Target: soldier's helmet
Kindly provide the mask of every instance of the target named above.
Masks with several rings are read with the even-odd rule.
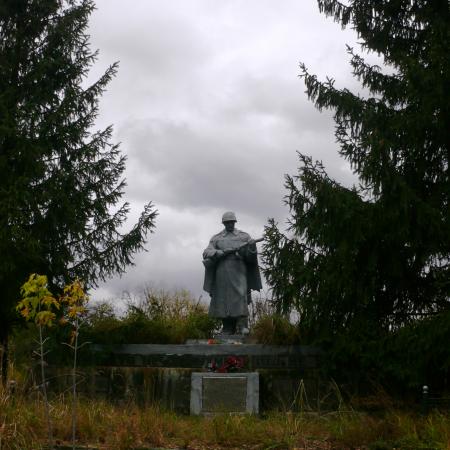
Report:
[[[234,212],[228,211],[229,212],[225,212],[222,217],[222,223],[229,222],[227,221],[232,221],[236,222],[237,221],[236,216]]]

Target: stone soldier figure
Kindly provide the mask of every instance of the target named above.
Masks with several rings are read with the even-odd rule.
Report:
[[[223,334],[248,334],[247,324],[248,318],[248,305],[251,301],[251,290],[258,290],[262,288],[257,258],[256,242],[246,233],[235,228],[236,218],[234,212],[227,212],[223,214],[222,221],[225,229],[212,237],[207,248],[203,251],[203,262],[205,266],[205,273],[204,290],[210,294],[211,298],[209,310],[209,316],[223,320]]]

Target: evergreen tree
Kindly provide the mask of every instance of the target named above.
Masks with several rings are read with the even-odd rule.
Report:
[[[0,4],[0,255],[0,339],[5,348],[14,318],[14,306],[19,297],[19,288],[32,272],[46,274],[53,290],[78,277],[91,286],[113,274],[123,272],[132,261],[133,254],[143,248],[147,233],[153,229],[156,212],[151,203],[147,204],[138,221],[127,234],[121,231],[129,210],[128,203],[120,203],[125,184],[122,175],[125,168],[125,160],[116,144],[110,144],[111,126],[101,131],[91,131],[97,115],[99,98],[116,71],[116,64],[109,67],[99,80],[88,87],[84,85],[88,71],[96,59],[97,53],[90,50],[87,32],[88,19],[94,8],[92,0],[3,0]]]
[[[345,89],[337,89],[332,78],[322,82],[301,65],[308,96],[319,110],[326,108],[334,110],[335,133],[340,155],[348,161],[359,180],[359,185],[348,188],[330,179],[321,163],[301,154],[298,175],[286,177],[286,202],[290,210],[287,233],[283,233],[272,219],[266,229],[266,244],[264,250],[265,274],[280,310],[296,308],[300,314],[303,336],[313,340],[329,339],[347,332],[378,336],[428,314],[446,310],[450,305],[450,257],[449,102],[450,83],[449,74],[450,22],[448,0],[350,0],[347,5],[335,0],[318,0],[319,10],[345,26],[354,28],[365,50],[384,56],[385,68],[368,64],[363,57],[348,47],[353,73],[368,93],[364,96]]]

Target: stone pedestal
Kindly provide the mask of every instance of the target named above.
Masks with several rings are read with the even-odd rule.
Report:
[[[254,392],[253,387],[249,390],[241,377],[258,376],[259,403],[256,410],[253,403],[245,401],[245,412],[248,405],[252,404],[251,411],[287,410],[296,409],[299,404],[303,405],[303,400],[299,401],[299,393],[303,393],[312,404],[318,403],[320,386],[319,381],[321,352],[317,348],[302,346],[278,346],[243,343],[213,343],[206,339],[206,342],[194,342],[182,345],[131,344],[127,345],[89,345],[83,351],[80,360],[79,371],[83,373],[78,387],[80,394],[91,397],[100,396],[115,402],[134,401],[143,406],[157,404],[166,409],[182,413],[189,414],[191,407],[192,373],[199,373],[203,376],[216,377],[205,384],[198,395],[202,395],[205,387],[206,409],[211,412],[215,406],[210,393],[228,381],[217,380],[217,377],[237,376],[239,380],[233,380],[222,391],[228,393],[228,386],[235,394],[236,399],[222,405],[228,409],[240,411],[244,410],[242,392],[245,386],[246,392]],[[49,376],[54,377],[51,387],[55,392],[63,392],[70,388],[72,381],[70,367],[56,367],[49,354]],[[216,368],[224,365],[230,355],[244,360],[243,373],[220,374],[208,371],[214,361]]]
[[[194,415],[209,415],[229,413],[236,414],[258,414],[259,410],[259,374],[255,372],[251,373],[215,373],[195,372],[191,374],[191,384],[190,413]]]

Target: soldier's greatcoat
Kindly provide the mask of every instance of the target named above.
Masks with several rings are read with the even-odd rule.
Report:
[[[248,245],[233,253],[221,258],[217,257],[217,250],[239,249],[244,244],[250,241],[250,236],[245,232],[235,229],[232,233],[224,230],[212,237],[208,246],[203,253],[205,268],[204,290],[210,294],[211,300],[209,311],[209,315],[216,318],[234,318],[248,316],[248,305],[251,290],[260,290],[262,286],[257,259],[256,244]]]

